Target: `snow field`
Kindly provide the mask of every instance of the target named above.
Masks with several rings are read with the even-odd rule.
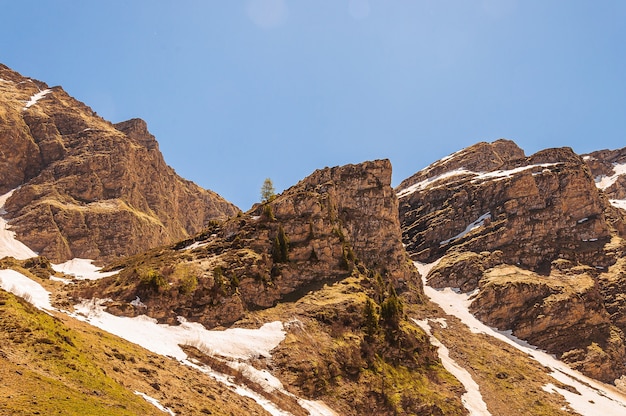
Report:
[[[15,190],[12,190],[0,197],[0,258],[10,256],[20,260],[22,260],[37,256],[37,254],[25,245],[16,239],[15,233],[9,230],[9,226],[6,220],[1,217],[7,213],[4,207],[6,202],[11,196]]]

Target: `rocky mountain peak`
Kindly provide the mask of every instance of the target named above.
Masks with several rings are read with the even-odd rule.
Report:
[[[431,261],[451,250],[492,251],[501,250],[511,264],[519,264],[534,270],[549,268],[552,260],[561,257],[597,266],[608,266],[607,259],[597,255],[596,245],[606,243],[611,237],[604,213],[607,205],[598,193],[592,177],[584,161],[569,148],[547,149],[528,157],[519,158],[521,153],[508,143],[501,142],[510,158],[497,158],[497,163],[480,165],[484,167],[491,166],[491,170],[472,170],[465,166],[476,166],[474,155],[476,149],[489,149],[489,145],[481,144],[468,148],[474,150],[458,152],[455,164],[437,176],[418,176],[411,181],[406,181],[397,190],[400,201],[400,216],[403,226],[405,243],[414,258],[424,261]],[[463,162],[463,155],[471,156],[468,163]]]
[[[126,121],[114,124],[115,128],[125,134],[128,138],[133,140],[150,150],[158,150],[158,143],[155,138],[148,130],[147,124],[143,119],[135,118]]]
[[[103,261],[139,252],[158,245],[178,240],[199,231],[212,219],[225,219],[237,213],[238,209],[218,195],[181,178],[165,163],[154,137],[150,134],[144,121],[135,119],[114,125],[98,116],[89,107],[70,96],[60,87],[49,88],[45,83],[24,77],[2,65],[0,72],[0,192],[4,194],[15,189],[4,208],[12,230],[16,232],[18,239],[40,254],[58,263],[74,257],[89,258]]]
[[[409,187],[413,184],[450,172],[457,170],[464,170],[478,172],[487,172],[499,169],[509,162],[525,158],[524,151],[520,148],[513,141],[504,139],[500,139],[490,143],[484,142],[480,142],[469,147],[456,152],[437,161],[401,182],[397,189],[404,189]]]
[[[440,260],[427,277],[428,285],[439,288],[453,287],[465,292],[475,291],[470,310],[485,323],[502,330],[512,330],[513,334],[560,357],[572,366],[597,379],[613,383],[625,374],[624,309],[618,306],[623,287],[624,213],[613,198],[620,198],[620,184],[625,164],[623,151],[602,151],[580,157],[571,148],[545,149],[528,157],[513,157],[491,165],[483,164],[480,171],[466,166],[476,166],[472,151],[463,150],[454,154],[455,163],[435,176],[417,174],[413,180],[404,182],[398,190],[404,242],[412,258],[425,262]],[[479,144],[468,149],[485,149],[485,145]],[[430,166],[441,167],[441,160]]]

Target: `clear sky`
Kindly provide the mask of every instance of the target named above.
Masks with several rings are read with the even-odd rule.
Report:
[[[626,147],[626,0],[243,0],[74,0],[70,1],[0,0],[0,62],[25,75],[60,86],[113,123],[136,117],[144,119],[159,142],[166,161],[182,176],[214,191],[246,210],[260,198],[260,187],[267,176],[280,192],[319,168],[388,157],[394,166],[393,186],[439,158],[476,142],[508,138],[516,141],[529,154],[543,148],[569,146],[578,152]]]

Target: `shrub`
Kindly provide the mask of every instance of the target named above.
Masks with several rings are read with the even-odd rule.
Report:
[[[289,249],[289,240],[284,231],[283,227],[280,225],[277,235],[274,240],[273,244],[272,255],[274,262],[281,263],[286,263],[289,259],[288,255]]]

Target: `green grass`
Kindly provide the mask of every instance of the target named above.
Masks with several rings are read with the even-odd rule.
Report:
[[[0,326],[1,354],[3,363],[0,387],[0,414],[54,414],[73,415],[104,414],[111,415],[162,414],[156,408],[108,376],[88,352],[90,348],[80,334],[64,325],[62,321],[38,310],[19,298],[5,292],[0,292]]]

